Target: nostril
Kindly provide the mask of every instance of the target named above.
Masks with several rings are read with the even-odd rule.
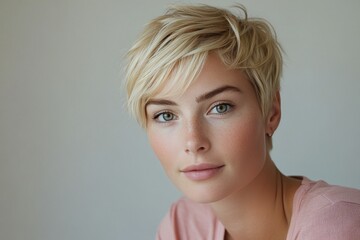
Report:
[[[202,152],[206,151],[206,147],[202,146],[199,147],[195,148],[197,147],[192,148],[190,147],[185,149],[186,154],[187,153],[191,153]]]
[[[202,146],[198,148],[198,151],[201,151],[205,150],[205,147]]]

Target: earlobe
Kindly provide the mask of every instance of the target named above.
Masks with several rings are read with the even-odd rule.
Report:
[[[280,93],[281,92],[277,91],[274,97],[272,105],[267,118],[267,127],[266,132],[269,137],[271,137],[277,128],[280,122],[281,116],[281,102]]]

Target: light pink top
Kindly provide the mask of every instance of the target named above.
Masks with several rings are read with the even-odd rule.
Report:
[[[321,181],[314,182],[304,177],[301,185],[295,193],[293,204],[293,213],[286,240],[360,240],[360,190],[331,185]],[[156,238],[158,240],[223,240],[225,233],[224,226],[216,218],[208,205],[193,202],[185,198],[181,198],[171,206],[171,208],[159,226]]]

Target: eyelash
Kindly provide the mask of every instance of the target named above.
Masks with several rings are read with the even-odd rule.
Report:
[[[176,118],[176,115],[169,111],[161,111],[163,112],[156,113],[153,117],[154,120],[160,123],[167,123],[175,119],[174,118]],[[167,120],[163,121],[160,121],[159,118],[160,116],[164,116],[164,114],[170,114],[172,115],[173,119],[166,121]]]
[[[171,121],[176,120],[176,115],[170,111],[164,110],[166,111],[164,111],[157,113],[153,116],[153,120],[155,120],[160,123],[168,123]],[[214,113],[218,115],[223,115],[231,111],[234,106],[235,105],[224,102],[218,102],[212,106],[208,112],[209,115],[215,108],[223,105],[228,107],[228,108],[225,112],[219,113]],[[163,119],[165,114],[170,114],[172,115],[172,119],[171,120],[167,120],[161,121],[160,122],[159,117],[163,116]]]
[[[221,113],[216,113],[214,114],[223,115],[227,113],[233,109],[234,105],[229,103],[223,102],[217,102],[219,103],[215,103],[210,109],[208,113],[211,113],[211,110],[212,112],[215,108],[223,105],[228,107],[228,108],[225,112]]]

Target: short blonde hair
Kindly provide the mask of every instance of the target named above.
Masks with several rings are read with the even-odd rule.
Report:
[[[165,14],[154,19],[146,26],[144,31],[127,54],[128,62],[126,70],[126,82],[128,108],[142,126],[146,128],[146,105],[148,101],[167,85],[168,89],[184,92],[201,71],[209,53],[216,52],[224,64],[232,69],[242,69],[253,85],[258,98],[259,104],[264,117],[269,113],[276,92],[280,89],[280,79],[282,71],[282,60],[281,49],[272,26],[266,20],[255,18],[248,18],[246,10],[241,4],[234,7],[241,10],[242,14],[237,15],[227,10],[205,5],[172,5]]]

